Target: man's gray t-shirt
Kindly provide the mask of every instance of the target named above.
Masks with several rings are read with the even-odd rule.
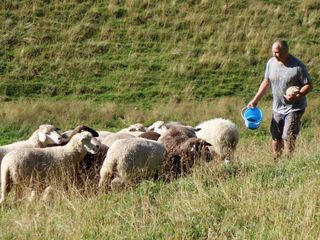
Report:
[[[274,111],[280,114],[287,114],[291,112],[296,111],[303,110],[307,105],[306,97],[305,96],[299,100],[294,102],[288,102],[284,97],[287,88],[293,86],[297,86],[301,87],[311,81],[311,79],[305,66],[300,60],[290,54],[287,63],[283,64],[277,61],[276,57],[273,57],[267,62],[265,74],[265,79],[270,81],[272,89],[273,97],[273,111]]]

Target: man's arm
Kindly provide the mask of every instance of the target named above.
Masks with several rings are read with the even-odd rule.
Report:
[[[261,98],[262,98],[270,87],[271,86],[270,81],[269,81],[266,79],[264,79],[261,83],[259,88],[254,98],[248,103],[247,107],[256,107]]]

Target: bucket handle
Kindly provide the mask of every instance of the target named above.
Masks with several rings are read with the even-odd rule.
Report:
[[[244,117],[244,113],[246,109],[247,111],[248,107],[244,107],[241,111],[241,116],[245,121],[246,119]]]

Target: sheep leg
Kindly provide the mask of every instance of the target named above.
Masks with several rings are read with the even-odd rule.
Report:
[[[1,174],[1,195],[0,204],[3,204],[5,201],[6,197],[10,191],[12,187],[12,183],[9,176],[9,172],[7,168],[6,170],[3,170]]]
[[[115,190],[123,188],[125,185],[126,181],[119,177],[114,178],[111,182],[111,190]]]
[[[230,163],[234,162],[234,150],[230,148],[226,148],[224,152],[225,152],[225,156],[223,158],[225,163]]]
[[[106,172],[104,172],[100,174],[100,178],[98,186],[100,190],[101,189],[104,188],[106,182],[109,178],[109,176],[110,174]]]
[[[118,161],[114,161],[110,162],[104,163],[100,171],[100,178],[98,186],[100,190],[102,190],[107,182],[108,187],[110,183],[110,182],[114,175],[114,173],[116,170],[116,162]]]
[[[49,186],[43,191],[42,195],[41,200],[45,202],[48,202],[51,198],[52,200],[53,194],[53,188],[50,186]]]
[[[23,189],[22,191],[22,186],[18,185],[15,185],[15,189],[14,202],[18,202],[22,199],[22,195]]]

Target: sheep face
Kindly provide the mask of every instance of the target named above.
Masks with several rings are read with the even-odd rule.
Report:
[[[159,134],[161,134],[168,129],[165,125],[165,122],[163,121],[157,121],[155,122],[150,126],[148,128],[149,131],[153,131]]]
[[[146,128],[143,124],[137,123],[132,125],[131,124],[128,128],[128,131],[131,132],[141,131],[142,132],[146,132],[147,129]]]
[[[191,144],[190,152],[192,153],[193,157],[201,158],[207,162],[211,160],[211,155],[209,147],[213,145],[209,143],[204,140],[200,139],[197,139],[197,141],[192,141]]]
[[[63,139],[60,133],[59,132],[60,129],[57,128],[52,125],[40,125],[38,131],[38,137],[40,142],[50,145],[51,144],[61,144],[63,141]]]
[[[77,137],[78,142],[80,142],[86,151],[93,154],[97,153],[98,149],[99,149],[100,143],[95,137],[93,137],[91,133],[85,131],[80,133],[79,133]]]

